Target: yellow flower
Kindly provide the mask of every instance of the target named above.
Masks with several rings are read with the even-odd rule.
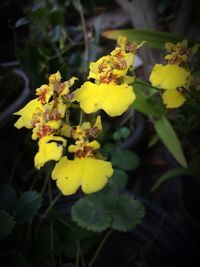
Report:
[[[39,140],[39,150],[34,159],[35,166],[38,170],[39,169],[47,162],[51,160],[53,160],[57,161],[62,157],[63,149],[66,145],[66,141],[64,138],[57,136],[50,135],[44,137]]]
[[[73,87],[74,82],[79,79],[75,77],[72,77],[71,79],[63,83],[64,86],[62,91],[60,92],[59,97],[65,95],[66,95],[70,92],[69,89],[72,85]]]
[[[118,85],[114,83],[108,84],[94,84],[88,81],[83,84],[80,89],[76,90],[76,101],[80,102],[80,106],[84,112],[88,113],[92,113],[97,111],[102,108],[109,116],[118,116],[125,112],[135,99],[135,95],[132,87],[127,84]]]
[[[33,115],[36,111],[38,109],[42,109],[42,105],[40,101],[37,100],[39,99],[35,99],[31,101],[30,101],[27,105],[17,112],[14,113],[14,115],[19,115],[21,116],[14,125],[15,127],[19,129],[23,127],[25,127],[29,129],[33,128],[32,119],[33,119]]]
[[[185,98],[183,93],[180,91],[176,89],[172,90],[167,90],[163,93],[162,98],[163,98],[163,102],[166,106],[168,108],[177,108],[183,104],[185,102],[186,98]]]
[[[153,86],[159,87],[163,89],[173,89],[184,86],[187,82],[190,76],[190,74],[186,69],[174,64],[170,64],[164,65],[160,64],[156,64],[153,69],[149,79],[150,79],[151,82]]]
[[[190,75],[190,74],[186,69],[174,64],[169,64],[165,65],[157,64],[153,69],[151,74],[150,76],[150,80],[153,86],[161,87],[162,89],[167,90],[162,94],[163,102],[167,108],[176,108],[180,106],[184,103],[186,99],[182,91],[181,87],[185,87],[189,79]]]
[[[50,75],[49,78],[49,84],[56,84],[60,82],[62,78],[60,72],[58,71],[55,73]]]
[[[64,195],[69,195],[74,194],[81,185],[83,192],[88,193],[92,193],[100,190],[107,184],[108,178],[112,176],[113,172],[112,166],[110,162],[105,161],[93,158],[76,158],[73,160],[69,160],[65,157],[62,157],[60,161],[56,165],[52,173],[52,179],[56,180],[56,183],[58,187]]]
[[[108,83],[117,81],[117,79],[123,78],[126,74],[128,70],[133,63],[134,59],[134,57],[133,53],[124,53],[126,52],[120,50],[120,48],[116,48],[115,50],[111,52],[111,55],[104,56],[95,62],[91,62],[89,68],[90,68],[90,72],[88,78],[92,78],[99,82]]]
[[[75,153],[75,155],[79,158],[89,157],[93,157],[94,155],[94,151],[100,148],[100,143],[95,140],[94,140],[90,142],[88,141],[79,140],[75,142],[75,145],[71,145],[68,147],[68,151],[71,153]]]
[[[49,86],[45,84],[41,86],[42,87],[36,89],[36,95],[37,95],[39,100],[40,100],[42,104],[44,104],[48,103],[50,98],[53,94],[54,92],[52,88],[52,87]]]
[[[54,120],[50,121],[46,123],[43,122],[37,123],[33,129],[32,135],[32,139],[35,140],[39,138],[40,139],[44,137],[45,136],[55,133],[57,129],[59,129],[61,125],[61,120],[55,121],[56,120],[52,121]]]

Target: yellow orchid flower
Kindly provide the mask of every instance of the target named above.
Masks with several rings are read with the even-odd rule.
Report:
[[[81,86],[81,88],[76,91],[76,101],[80,102],[80,106],[85,113],[92,113],[102,109],[111,117],[120,115],[128,109],[135,99],[135,94],[134,94],[132,86],[128,86],[128,84],[124,84],[118,85],[114,83],[108,84],[94,84],[88,81]]]
[[[155,86],[164,89],[175,89],[179,87],[185,86],[190,76],[190,72],[186,70],[186,69],[175,64],[170,64],[164,65],[160,64],[156,64],[153,69],[152,71],[149,79],[153,86]]]
[[[173,90],[165,90],[165,91],[162,96],[163,102],[166,106],[168,108],[177,108],[181,106],[186,100],[186,99],[184,95],[181,91],[182,90],[175,89]]]
[[[39,150],[35,156],[34,161],[35,166],[38,170],[39,169],[47,162],[51,160],[59,161],[62,156],[63,150],[63,149],[66,145],[66,141],[64,138],[57,136],[50,135],[44,137],[39,140]]]
[[[153,86],[160,87],[160,88],[165,90],[165,91],[162,96],[163,102],[166,106],[168,108],[176,108],[180,106],[184,103],[186,99],[183,93],[181,88],[186,86],[186,85],[189,80],[190,76],[190,72],[186,70],[186,69],[175,64],[168,64],[166,65],[156,64],[153,69],[151,74],[149,78]]]
[[[60,161],[56,165],[52,173],[52,179],[56,181],[57,186],[64,195],[70,195],[75,193],[81,185],[83,191],[87,194],[99,191],[107,184],[108,178],[112,176],[113,172],[112,166],[110,162],[105,161],[93,158],[76,158],[73,160],[68,160],[67,157],[62,157]]]
[[[42,110],[43,108],[42,104],[41,103],[38,99],[34,99],[27,104],[20,110],[14,113],[14,115],[18,115],[21,116],[16,122],[14,125],[15,127],[19,129],[23,127],[25,127],[29,129],[33,128],[33,116],[37,109]]]

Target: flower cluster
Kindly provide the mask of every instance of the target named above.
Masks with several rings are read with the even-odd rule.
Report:
[[[190,85],[192,81],[192,77],[186,62],[198,51],[199,47],[197,44],[192,47],[188,47],[188,43],[187,40],[183,40],[183,41],[176,44],[170,43],[166,43],[166,49],[168,53],[164,58],[167,62],[167,64],[156,64],[154,67],[150,76],[150,81],[153,86],[161,88],[166,91],[162,95],[163,102],[167,108],[176,108],[182,105],[185,101],[188,93],[190,89]]]
[[[55,180],[58,187],[64,195],[74,194],[81,185],[84,193],[90,193],[98,191],[102,189],[112,175],[113,171],[111,163],[102,159],[99,155],[97,151],[100,147],[99,141],[95,140],[102,131],[101,119],[100,115],[96,118],[96,122],[92,124],[88,121],[81,121],[77,125],[70,121],[70,109],[75,106],[80,108],[80,113],[92,113],[102,109],[110,116],[116,116],[120,115],[126,111],[135,99],[135,95],[132,86],[128,85],[134,80],[134,77],[126,75],[132,66],[134,59],[134,55],[139,47],[136,43],[129,44],[126,38],[119,38],[118,43],[118,47],[109,55],[105,56],[90,64],[90,71],[88,79],[93,79],[93,82],[88,80],[78,90],[72,91],[71,88],[77,78],[73,77],[69,81],[61,82],[61,76],[60,72],[50,75],[48,84],[44,84],[40,88],[36,89],[36,98],[31,101],[23,108],[14,114],[20,116],[15,125],[18,129],[25,127],[32,130],[32,140],[38,140],[39,149],[35,156],[34,161],[35,167],[39,169],[44,166],[46,162],[53,160],[57,162],[52,172],[52,179]]]
[[[131,66],[132,67],[134,60],[134,56],[139,46],[136,44],[129,44],[126,38],[120,37],[118,41],[119,46],[108,55],[101,58],[95,62],[90,63],[90,70],[89,74],[88,79],[93,79],[95,82],[86,81],[76,93],[76,98],[84,112],[89,113],[95,112],[100,109],[102,109],[110,116],[118,116],[128,109],[135,99],[135,95],[132,88],[129,84],[134,81],[134,77],[126,75]]]

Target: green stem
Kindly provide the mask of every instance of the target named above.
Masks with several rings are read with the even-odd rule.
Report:
[[[45,211],[40,220],[36,228],[35,235],[35,240],[37,236],[40,228],[44,220],[49,212],[59,199],[61,197],[61,193],[59,193],[50,204]]]
[[[43,186],[40,193],[41,197],[42,197],[44,193],[49,180],[50,180],[51,170],[52,172],[51,168],[47,170],[49,171],[46,172],[46,176],[44,181]]]
[[[80,249],[78,245],[77,246],[76,260],[75,267],[78,267],[79,265],[80,253]]]
[[[83,120],[83,111],[81,109],[80,111],[79,124],[80,126],[82,124]]]
[[[100,252],[103,247],[104,244],[107,240],[111,234],[112,233],[112,229],[110,229],[106,234],[99,245],[95,253],[87,267],[92,267],[92,266],[96,260]]]
[[[78,248],[80,252],[80,256],[81,262],[83,267],[86,267],[85,259],[84,258],[82,249],[79,241],[77,241],[76,245],[77,243],[77,248]]]
[[[27,150],[29,149],[29,146],[26,146],[21,152],[18,156],[14,163],[14,164],[11,171],[9,182],[8,184],[11,185],[15,174],[16,169],[18,164],[21,159],[21,158],[26,151]]]
[[[50,244],[51,258],[51,262],[53,266],[54,254],[54,230],[52,220],[50,223]],[[49,201],[50,206],[52,202],[52,191],[51,184],[51,180],[48,179],[48,187]]]
[[[139,80],[135,80],[133,84],[133,85],[136,84],[141,85],[145,87],[149,87],[156,90],[161,91],[159,90],[162,90],[157,87],[151,85],[145,82]]]
[[[80,0],[78,0],[80,8],[79,11],[80,16],[81,20],[81,25],[82,23],[84,37],[85,49],[84,59],[86,63],[88,63],[89,55],[89,46],[88,37],[86,25],[85,18],[84,16],[82,4]]]

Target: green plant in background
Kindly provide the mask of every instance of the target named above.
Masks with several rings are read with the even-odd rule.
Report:
[[[37,176],[29,189],[18,195],[11,186],[3,185],[0,189],[3,193],[1,197],[1,207],[2,211],[0,217],[3,227],[1,237],[5,242],[11,233],[16,239],[17,251],[14,251],[16,257],[26,266],[67,266],[63,264],[71,263],[71,266],[93,266],[99,253],[105,242],[114,230],[125,232],[134,228],[142,219],[144,215],[144,208],[141,202],[135,199],[127,193],[123,193],[128,181],[127,171],[131,171],[139,165],[139,159],[133,151],[116,149],[111,154],[111,161],[107,161],[105,157],[99,151],[101,139],[96,140],[103,129],[100,116],[97,112],[102,109],[111,117],[119,116],[126,112],[135,99],[134,88],[130,85],[135,78],[131,75],[132,64],[136,53],[140,46],[135,43],[129,43],[125,37],[119,37],[118,45],[110,54],[90,63],[90,72],[87,80],[79,89],[74,89],[77,78],[73,77],[67,81],[63,82],[59,71],[49,76],[49,82],[36,89],[36,98],[32,100],[24,107],[15,113],[19,117],[15,124],[18,129],[25,128],[32,130],[32,139],[38,142],[38,150],[34,158],[35,168],[45,173],[44,181],[38,184]],[[127,138],[127,128],[122,128],[115,131],[114,138]],[[6,263],[9,264],[9,253],[13,253],[12,245],[3,256]],[[76,194],[80,187],[82,197],[78,194],[71,205],[69,195]],[[50,178],[56,181],[57,188],[52,182]],[[69,209],[67,212],[67,205],[71,212],[71,219]]]
[[[99,41],[99,35],[98,18],[94,24],[95,32],[93,37],[90,37],[86,31],[86,25],[85,16],[88,12],[92,14],[95,4],[88,0],[84,5],[84,9],[80,0],[72,1],[58,1],[37,0],[30,3],[26,1],[20,1],[25,16],[18,21],[16,26],[19,27],[26,25],[28,28],[29,33],[24,39],[21,46],[17,50],[20,63],[32,80],[34,87],[36,87],[45,82],[49,73],[54,73],[59,69],[62,76],[66,79],[73,75],[78,75],[80,79],[84,79],[88,71],[88,64],[91,59],[96,59],[97,54],[97,50],[96,48]],[[81,24],[79,25],[71,25],[71,19],[74,19],[74,16],[80,18]],[[66,78],[66,72],[68,76]]]

